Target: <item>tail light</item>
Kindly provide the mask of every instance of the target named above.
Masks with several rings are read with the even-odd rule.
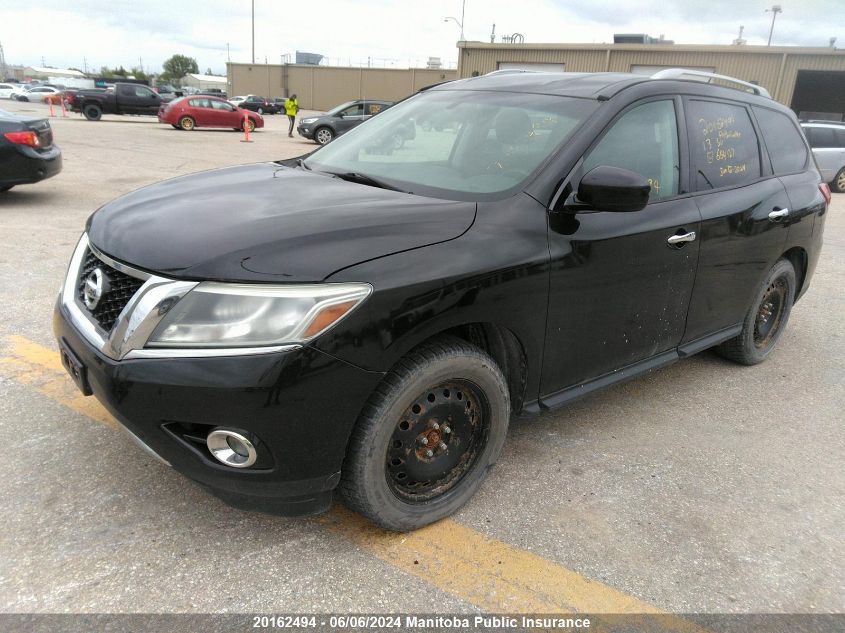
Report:
[[[35,148],[41,147],[41,143],[37,134],[32,131],[19,131],[15,132],[8,132],[3,135],[10,143],[21,145],[26,145]]]
[[[819,183],[819,188],[824,198],[826,205],[830,205],[832,198],[831,191],[827,183]]]

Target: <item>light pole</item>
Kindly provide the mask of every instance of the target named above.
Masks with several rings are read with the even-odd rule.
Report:
[[[255,2],[256,1],[252,0],[251,4],[252,12],[252,63],[255,64],[255,6]]]
[[[448,22],[450,20],[454,21],[461,29],[460,36],[460,41],[465,41],[464,32],[464,28],[465,8],[466,0],[462,0],[462,5],[461,20],[459,21],[454,17],[449,16],[444,18],[444,22]]]
[[[772,12],[773,14],[767,46],[771,46],[773,31],[776,17],[778,13],[782,12],[782,7],[779,5],[773,5],[771,9],[766,9],[765,12]]]

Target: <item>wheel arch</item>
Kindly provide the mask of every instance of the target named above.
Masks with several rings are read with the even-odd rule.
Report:
[[[797,246],[791,248],[784,253],[781,258],[790,262],[795,270],[796,278],[796,287],[794,301],[797,302],[801,295],[806,278],[806,274],[808,267],[808,253],[803,247]]]

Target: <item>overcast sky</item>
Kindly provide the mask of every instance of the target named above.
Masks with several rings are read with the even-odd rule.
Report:
[[[89,69],[105,65],[133,67],[142,59],[145,70],[160,71],[162,61],[176,52],[197,58],[201,70],[224,74],[228,42],[232,61],[250,62],[250,0],[0,0],[0,38],[7,62],[41,66],[42,58],[51,66],[83,68],[86,60]],[[332,64],[366,65],[404,67],[423,64],[431,55],[455,66],[460,28],[453,22],[443,22],[447,15],[460,19],[461,0],[316,0],[308,3],[291,0],[255,0],[255,61],[278,63],[281,55],[299,50],[324,54]],[[611,42],[614,32],[646,33],[656,37],[662,34],[680,44],[730,44],[743,24],[748,44],[765,44],[772,16],[764,11],[772,2],[747,0],[518,0],[466,0],[465,39],[488,41],[494,21],[497,37],[519,31],[527,42]],[[838,37],[837,47],[845,47],[845,0],[779,0],[784,12],[777,16],[773,45],[827,46],[830,37]]]

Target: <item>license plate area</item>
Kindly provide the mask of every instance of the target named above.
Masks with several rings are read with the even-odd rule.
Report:
[[[78,358],[66,343],[63,340],[59,342],[61,362],[79,389],[85,396],[89,396],[93,394],[87,379],[87,370],[84,364]]]

